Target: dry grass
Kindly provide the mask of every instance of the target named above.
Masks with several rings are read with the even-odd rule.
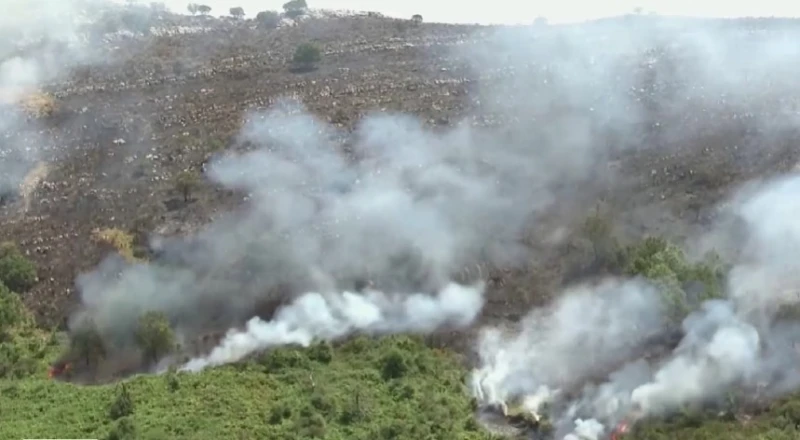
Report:
[[[100,242],[111,246],[124,258],[130,262],[137,262],[142,260],[134,256],[134,239],[133,235],[118,228],[106,228],[104,229],[95,229],[92,234],[93,238]]]
[[[5,88],[0,90],[0,103],[17,106],[28,116],[34,118],[45,118],[54,114],[57,109],[57,100],[50,94],[45,92],[24,90],[15,88]]]

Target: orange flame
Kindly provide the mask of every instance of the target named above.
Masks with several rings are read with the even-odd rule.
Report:
[[[628,421],[622,420],[615,428],[611,434],[611,440],[620,440],[628,432],[629,426]]]
[[[51,379],[64,373],[70,371],[72,367],[70,362],[65,364],[58,366],[60,365],[51,366],[48,371],[48,377]]]

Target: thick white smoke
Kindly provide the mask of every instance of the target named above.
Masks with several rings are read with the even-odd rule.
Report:
[[[557,434],[569,439],[596,438],[578,432],[573,426],[589,416],[607,430],[621,420],[660,415],[678,410],[688,404],[715,403],[735,387],[762,388],[774,395],[794,389],[800,384],[795,366],[798,360],[794,345],[800,333],[796,322],[781,320],[779,311],[800,304],[800,297],[794,293],[800,288],[798,254],[800,235],[796,216],[786,215],[800,210],[800,205],[795,196],[800,180],[796,175],[767,182],[733,197],[733,211],[743,226],[730,239],[743,241],[743,252],[729,273],[726,298],[706,302],[682,321],[682,340],[669,355],[646,356],[641,352],[619,349],[645,340],[648,333],[658,334],[663,321],[657,291],[634,284],[615,284],[629,287],[627,295],[617,287],[617,296],[608,296],[608,284],[577,294],[567,291],[551,310],[533,310],[526,320],[522,331],[509,338],[497,338],[497,329],[486,330],[486,334],[495,336],[491,344],[480,345],[484,366],[474,372],[482,378],[474,394],[488,406],[518,395],[540,397],[542,390],[558,389],[561,383],[572,383],[577,392],[550,395],[557,403],[549,415],[557,427]],[[569,304],[584,313],[565,314]],[[599,298],[610,298],[599,312]],[[553,372],[564,372],[567,378],[555,376]],[[605,354],[598,363],[595,352]],[[533,328],[546,328],[551,330],[533,332]],[[557,347],[546,352],[539,347]],[[597,318],[614,316],[613,321]]]
[[[391,296],[378,291],[369,291],[362,293],[346,292],[334,294],[306,293],[278,311],[269,322],[256,317],[250,320],[243,331],[234,330],[228,333],[224,340],[206,356],[189,361],[183,368],[189,371],[197,371],[203,368],[237,361],[252,353],[276,346],[293,344],[307,346],[314,340],[333,341],[355,333],[378,334],[409,333],[430,333],[446,325],[454,329],[463,328],[471,324],[479,313],[483,303],[482,286],[464,286],[450,283],[435,296],[423,294],[399,295]]]

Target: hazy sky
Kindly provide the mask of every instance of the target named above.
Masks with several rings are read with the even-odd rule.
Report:
[[[539,16],[544,16],[551,22],[570,22],[628,13],[639,7],[645,10],[671,15],[728,17],[745,16],[800,16],[800,4],[789,0],[732,1],[694,0],[504,0],[482,1],[424,0],[306,0],[311,8],[366,10],[378,11],[388,15],[404,17],[419,13],[428,21],[479,23],[529,23]],[[231,6],[242,6],[249,16],[266,9],[279,9],[286,0],[191,0],[212,6],[214,14],[226,13]],[[161,0],[172,8],[184,11],[190,0]]]

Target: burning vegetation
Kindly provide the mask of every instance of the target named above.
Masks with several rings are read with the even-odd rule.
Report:
[[[241,8],[230,9],[236,19],[215,20],[201,4],[187,9],[204,17],[178,17],[154,6],[126,5],[101,26],[71,26],[62,18],[86,12],[66,0],[54,20],[45,14],[20,30],[44,32],[40,44],[0,65],[0,83],[9,102],[33,117],[0,113],[0,176],[3,189],[24,185],[25,210],[4,203],[4,233],[21,243],[0,245],[0,437],[197,438],[401,438],[485,440],[513,431],[540,440],[795,439],[798,424],[798,276],[798,182],[796,149],[797,49],[783,27],[777,36],[717,22],[713,26],[646,16],[572,26],[537,25],[530,28],[471,28],[378,17],[316,18],[302,1],[284,5],[293,25],[265,12],[248,21]],[[42,179],[26,180],[19,166],[47,159]],[[42,77],[30,91],[22,94],[11,87]],[[170,33],[159,27],[168,19],[184,25]]]

